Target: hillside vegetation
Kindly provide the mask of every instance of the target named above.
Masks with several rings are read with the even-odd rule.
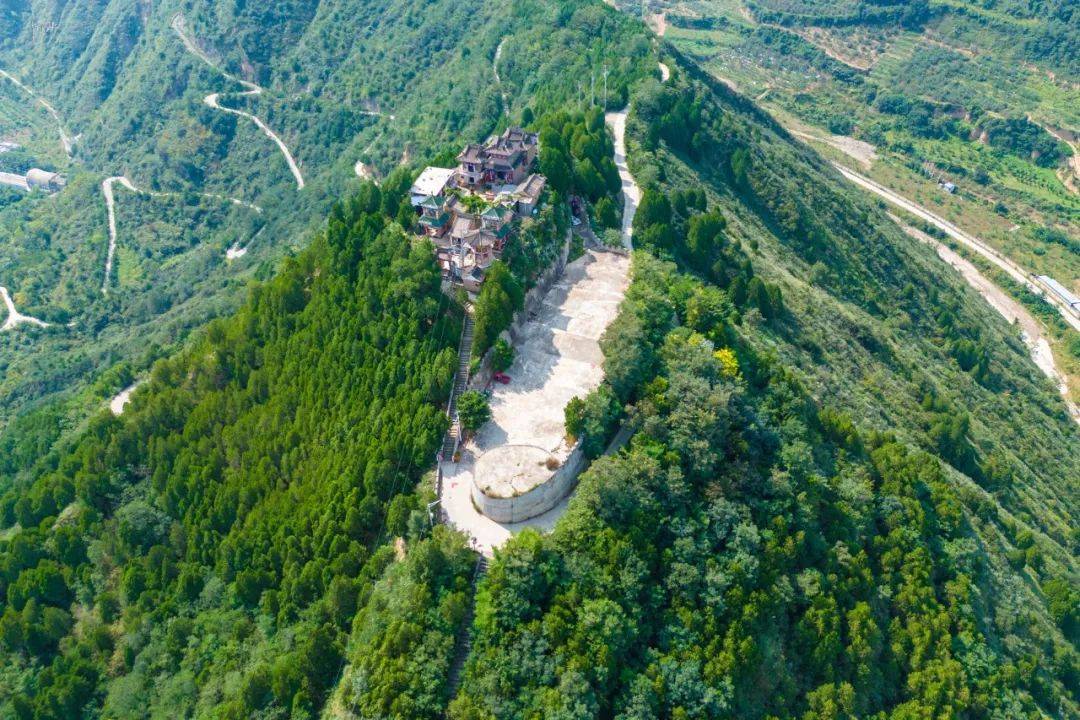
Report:
[[[830,153],[977,234],[1027,268],[1052,276],[1072,287],[1080,276],[1076,251],[1080,199],[1075,168],[1067,165],[1074,152],[1065,141],[1079,130],[1076,53],[1065,50],[1080,42],[1072,3],[986,3],[960,1],[828,3],[724,0],[714,3],[688,1],[656,3],[668,17],[666,38],[712,73],[762,101],[786,123],[839,148],[849,135],[864,144],[846,142],[850,154],[829,148]],[[937,181],[954,183],[955,196],[935,186]]]
[[[841,180],[748,104],[685,65],[687,77],[666,88],[648,82],[634,98],[634,171],[647,185],[635,227],[636,241],[649,249],[635,257],[633,286],[604,342],[606,378],[636,431],[628,451],[598,460],[584,476],[570,511],[550,537],[522,534],[499,555],[478,591],[473,644],[463,690],[450,707],[454,718],[521,717],[1000,717],[1030,714],[1065,718],[1076,711],[1076,652],[1072,608],[1076,602],[1075,527],[1077,443],[1074,429],[997,318],[963,287],[937,274],[929,252],[905,240],[881,214],[845,189]],[[1015,418],[1014,393],[1046,403],[1029,420],[1051,434],[1042,441],[1000,440]],[[962,350],[970,342],[980,347],[972,363]],[[704,184],[708,203],[691,200]],[[1061,456],[1042,455],[1056,444]]]
[[[428,18],[455,18],[447,70],[483,84],[492,102],[478,107],[445,83],[421,99],[390,87],[374,98],[398,117],[393,132],[429,132],[423,152],[444,156],[506,117],[488,74],[498,37],[507,37],[500,71],[516,115],[546,136],[542,162],[558,194],[543,226],[560,237],[567,219],[559,195],[574,190],[591,198],[597,227],[615,224],[603,153],[611,147],[585,80],[607,64],[611,107],[629,99],[628,156],[643,195],[634,222],[633,282],[603,341],[605,384],[567,409],[567,428],[596,457],[554,533],[516,535],[475,583],[477,564],[465,537],[433,521],[430,471],[447,422],[443,409],[455,368],[462,309],[440,287],[431,247],[401,228],[409,169],[389,173],[381,189],[367,182],[320,214],[283,176],[274,187],[283,229],[288,208],[322,227],[308,244],[301,229],[282,236],[304,249],[264,269],[238,300],[220,290],[222,315],[172,352],[137,344],[150,376],[119,418],[102,411],[78,428],[47,407],[17,416],[0,439],[0,717],[29,718],[630,718],[1073,718],[1080,710],[1077,526],[1080,438],[1060,399],[998,315],[812,151],[689,59],[655,44],[643,26],[598,2],[514,1],[461,11],[455,2],[423,3]],[[335,3],[185,9],[199,36],[244,38],[221,62],[271,88],[294,82],[327,89],[352,57],[343,27],[375,6]],[[548,254],[552,239],[532,235],[489,292],[497,325]],[[197,201],[180,204],[183,214],[225,231],[246,216],[238,208],[222,219]],[[343,48],[318,65],[284,64],[270,47],[296,58],[337,38]],[[126,27],[121,5],[98,17],[97,41]],[[600,456],[620,423],[633,434],[625,450]],[[409,71],[389,52],[369,81]],[[123,384],[132,370],[112,362],[100,383]],[[68,191],[38,204],[56,213]],[[145,42],[166,42],[164,23]],[[56,32],[76,32],[59,14]],[[658,60],[673,73],[661,84]]]
[[[12,118],[23,162],[67,173],[70,185],[56,196],[0,194],[0,282],[14,294],[21,311],[53,323],[53,328],[0,334],[0,425],[48,401],[74,427],[122,387],[120,379],[146,373],[155,358],[178,349],[191,330],[236,307],[248,280],[269,278],[280,259],[303,248],[320,227],[333,202],[359,187],[353,164],[362,159],[383,178],[402,162],[414,169],[436,159],[449,163],[462,144],[479,141],[508,122],[501,106],[504,94],[516,119],[527,105],[536,111],[560,106],[589,92],[575,81],[600,61],[606,42],[618,40],[628,54],[607,53],[611,102],[625,100],[628,80],[644,72],[645,37],[627,37],[612,15],[597,7],[581,12],[569,39],[550,30],[573,11],[526,2],[503,8],[476,1],[433,5],[425,0],[336,1],[275,4],[271,13],[258,4],[156,2],[144,12],[130,2],[29,3],[17,7],[21,30],[0,41],[0,65],[57,108],[70,133],[79,135],[70,162],[62,153],[52,117],[12,83],[0,78],[0,102],[22,107]],[[177,193],[160,197],[134,194],[116,185],[117,255],[105,297],[101,291],[109,237],[101,179],[126,174],[140,190]],[[220,104],[256,114],[280,136],[300,164],[306,186],[299,191],[280,150],[251,121],[206,106],[205,96],[222,92]],[[181,11],[188,34],[219,71],[185,48],[172,23]],[[261,84],[263,93],[248,96],[221,71]],[[503,39],[499,87],[493,82],[492,57]],[[259,212],[199,193],[239,199],[263,208]],[[225,252],[235,246],[249,250],[243,257],[226,262]]]

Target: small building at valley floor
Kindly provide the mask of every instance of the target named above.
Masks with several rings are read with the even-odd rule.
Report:
[[[24,175],[0,172],[0,184],[6,185],[26,191],[39,190],[47,192],[56,192],[62,189],[66,184],[66,179],[58,173],[48,171],[37,168],[32,168]]]

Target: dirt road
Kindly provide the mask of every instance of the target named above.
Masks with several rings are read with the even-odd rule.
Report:
[[[181,193],[142,190],[136,186],[125,176],[112,176],[104,180],[101,185],[107,211],[109,243],[108,248],[102,288],[102,294],[107,295],[115,253],[117,241],[117,231],[116,227],[114,185],[118,183],[133,193],[144,194],[153,197],[175,197]],[[200,196],[209,198],[247,208],[257,213],[262,214],[262,208],[252,203],[235,198],[213,193],[199,193]],[[226,254],[230,260],[233,256],[228,255],[234,251],[230,249]],[[241,252],[237,257],[245,253]]]
[[[791,127],[785,128],[792,134],[802,139],[821,142],[842,152],[859,162],[865,169],[869,169],[877,158],[876,147],[869,143],[847,136],[836,135],[820,136]]]
[[[933,247],[940,258],[955,269],[973,289],[977,291],[990,305],[1010,323],[1014,323],[1021,329],[1021,336],[1035,363],[1043,373],[1055,383],[1064,399],[1070,414],[1076,422],[1080,424],[1080,408],[1069,400],[1067,379],[1056,366],[1049,343],[1040,324],[1021,303],[1015,300],[987,278],[970,262],[938,240],[917,229],[904,224],[900,217],[889,215],[909,235]]]
[[[57,126],[61,143],[65,153],[69,157],[71,157],[74,139],[68,135],[65,129],[57,111],[49,102],[40,96],[32,89],[24,84],[15,77],[6,71],[0,69],[0,76],[7,79],[33,98],[51,115]]]
[[[510,106],[507,94],[503,88],[501,78],[498,71],[498,67],[502,54],[506,39],[505,37],[500,40],[494,55],[492,67],[495,80],[499,90],[504,113],[506,117],[510,117]]]
[[[238,96],[254,96],[263,93],[263,88],[256,84],[237,77],[217,66],[207,54],[200,49],[188,33],[183,15],[178,13],[174,18],[171,25],[187,50],[228,79],[243,86],[248,89],[235,93],[212,93],[204,97],[203,103],[212,108],[249,119],[269,138],[276,144],[282,153],[297,184],[297,189],[302,189],[305,183],[299,167],[288,147],[260,118],[248,112],[220,105],[220,97],[225,94],[234,94]]]
[[[1024,285],[1034,292],[1041,295],[1057,309],[1065,321],[1076,330],[1080,331],[1080,318],[1074,315],[1068,307],[1045,288],[1033,276],[1010,259],[1002,255],[984,242],[962,230],[955,225],[870,179],[834,162],[833,166],[846,178],[859,186],[876,194],[892,204],[897,206],[937,227],[954,239],[985,258],[1001,269],[1017,282]]]
[[[115,202],[113,190],[113,184],[119,183],[133,192],[138,192],[134,185],[124,176],[112,176],[104,180],[101,185],[107,209],[109,241],[103,279],[102,290],[103,295],[108,295],[108,287],[115,255],[117,235],[115,212]]]
[[[145,380],[137,380],[112,398],[109,404],[109,408],[113,415],[118,416],[122,414],[126,405],[127,405],[134,390],[138,388]]]
[[[5,331],[12,330],[22,324],[29,324],[44,328],[49,326],[50,324],[34,317],[24,315],[18,312],[10,295],[6,287],[0,286],[0,294],[7,311],[7,316],[2,326],[0,326],[0,331]]]

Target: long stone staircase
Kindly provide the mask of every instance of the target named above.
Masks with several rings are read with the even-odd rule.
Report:
[[[476,589],[481,578],[486,574],[488,567],[488,560],[483,555],[479,555],[474,573],[467,611],[455,642],[455,653],[449,670],[447,685],[448,693],[447,697],[452,700],[457,694],[465,664],[471,650],[472,629],[474,618]]]
[[[444,461],[450,460],[460,441],[461,435],[461,426],[457,411],[457,400],[467,387],[468,382],[473,340],[474,323],[472,314],[467,311],[464,316],[464,326],[459,347],[458,366],[453,389],[448,410],[448,414],[451,420],[451,425],[445,436],[442,448],[442,457]]]

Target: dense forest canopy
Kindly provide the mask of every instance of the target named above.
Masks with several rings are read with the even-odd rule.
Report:
[[[521,533],[498,552],[485,573],[463,534],[431,521],[433,459],[448,423],[443,409],[457,366],[463,307],[442,290],[430,243],[407,230],[409,165],[330,204],[343,185],[325,178],[325,209],[297,201],[286,179],[266,180],[281,209],[318,219],[311,240],[280,219],[293,253],[274,264],[268,254],[259,277],[175,352],[143,343],[97,378],[96,402],[143,371],[148,377],[121,416],[84,409],[85,422],[48,408],[16,416],[0,438],[0,718],[643,718],[926,718],[1073,717],[1080,697],[1077,493],[1080,439],[1055,390],[1031,363],[1013,330],[921,246],[758,108],[600,2],[367,3],[187,6],[187,19],[227,67],[272,88],[306,87],[348,113],[363,96],[409,120],[386,132],[437,159],[507,120],[490,73],[495,46],[506,36],[500,73],[515,117],[541,133],[552,187],[547,214],[522,227],[482,299],[490,343],[565,236],[567,193],[583,195],[596,231],[618,226],[612,141],[582,79],[607,64],[611,108],[629,100],[629,164],[643,191],[635,222],[631,286],[602,342],[605,382],[567,407],[567,428],[594,460],[554,533]],[[151,11],[144,41],[118,43],[133,27],[127,5],[70,3],[53,9],[71,57],[92,46],[113,48],[82,61],[106,77],[114,107],[137,108],[137,82],[102,66],[139,65],[140,43],[164,49],[173,6]],[[401,48],[387,43],[364,74],[349,44],[350,22],[371,22],[401,34],[453,20],[442,62],[462,83],[402,78]],[[170,223],[198,235],[245,221],[190,198]],[[32,56],[31,5],[13,8],[27,42],[15,52]],[[624,450],[602,455],[619,426],[633,435]],[[81,207],[62,193],[35,214]],[[75,98],[92,74],[53,85]],[[300,128],[305,114],[279,109],[269,116]],[[86,34],[74,18],[93,18],[104,30]],[[402,147],[375,157],[388,172]],[[146,153],[138,132],[123,154]],[[658,59],[673,73],[661,84]]]
[[[230,4],[165,2],[139,9],[120,2],[28,3],[17,36],[0,45],[0,65],[52,105],[75,142],[70,160],[63,152],[53,117],[13,83],[0,77],[0,132],[6,133],[8,116],[20,145],[17,168],[29,163],[63,172],[70,182],[61,194],[0,195],[0,282],[11,291],[20,310],[52,324],[47,328],[0,334],[0,432],[13,416],[41,407],[48,416],[63,415],[66,426],[79,426],[91,408],[120,391],[127,376],[145,376],[155,359],[179,348],[192,330],[236,307],[248,280],[268,280],[280,259],[301,249],[320,228],[334,201],[357,190],[355,163],[362,160],[381,179],[401,163],[416,169],[429,162],[451,163],[462,143],[479,141],[528,110],[535,115],[580,102],[590,90],[577,81],[605,62],[611,103],[623,104],[629,83],[655,68],[646,61],[649,43],[624,17],[591,3],[431,3],[426,0],[325,0],[319,3]],[[109,242],[102,179],[125,174],[142,193],[115,184],[116,257],[106,297],[101,291]],[[220,92],[221,105],[255,114],[289,147],[306,181],[301,191],[276,145],[249,120],[207,106],[205,97]],[[173,26],[180,13],[188,36],[218,70],[188,50]],[[225,73],[259,83],[264,91],[251,96]],[[498,85],[491,64],[501,42]],[[228,202],[229,197],[258,206],[262,212]],[[238,247],[247,253],[228,261],[226,252]]]

